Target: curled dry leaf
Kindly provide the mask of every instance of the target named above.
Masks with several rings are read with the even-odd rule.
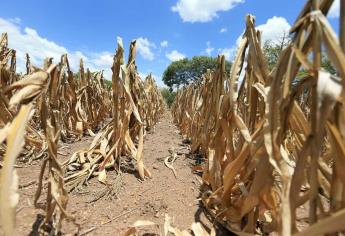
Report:
[[[17,158],[21,151],[24,144],[24,140],[26,125],[30,117],[30,112],[32,108],[32,105],[25,105],[27,106],[22,106],[18,114],[14,118],[13,122],[0,131],[0,140],[3,141],[6,139],[7,147],[4,158],[4,163],[1,170],[0,207],[0,215],[5,235],[14,235],[15,225],[15,211],[17,204],[19,200],[19,194],[17,193],[18,185],[18,178],[14,166]]]
[[[170,233],[173,235],[178,236],[189,236],[193,235],[187,231],[189,230],[181,230],[176,227],[171,226],[172,222],[172,221],[171,217],[167,214],[166,213],[165,218],[164,225],[162,226],[151,221],[143,220],[136,221],[122,236],[138,235],[140,227],[141,228],[147,229],[147,227],[152,226],[157,226],[161,228],[163,233],[164,234],[160,234],[166,236]],[[212,226],[210,234],[204,229],[200,223],[193,222],[191,226],[191,230],[192,230],[194,236],[215,236],[215,230]]]

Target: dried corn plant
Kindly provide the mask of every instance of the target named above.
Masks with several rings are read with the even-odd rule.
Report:
[[[0,41],[0,107],[2,111],[0,115],[1,140],[0,145],[0,153],[5,162],[1,171],[2,181],[1,196],[4,201],[10,199],[13,204],[1,207],[2,222],[6,223],[6,234],[12,235],[14,228],[14,209],[17,201],[16,188],[16,176],[13,168],[16,157],[20,154],[25,158],[43,158],[41,170],[39,177],[38,186],[34,201],[35,206],[45,211],[45,219],[40,227],[42,231],[55,234],[59,233],[64,219],[75,222],[75,218],[67,213],[68,194],[64,183],[70,179],[70,172],[66,174],[57,157],[58,141],[71,142],[78,140],[84,134],[92,135],[102,127],[104,122],[109,122],[97,135],[91,146],[89,153],[90,157],[90,176],[95,169],[100,172],[100,180],[104,182],[106,173],[104,169],[115,163],[121,155],[130,155],[137,161],[137,170],[142,178],[151,176],[142,161],[142,154],[144,129],[150,130],[158,120],[164,109],[163,100],[152,77],[148,77],[143,83],[137,75],[135,61],[135,42],[132,43],[128,64],[123,66],[123,53],[122,42],[119,41],[119,49],[114,59],[113,74],[113,89],[107,88],[104,83],[103,72],[96,72],[84,71],[83,60],[80,61],[79,77],[73,74],[70,68],[67,55],[62,55],[59,65],[54,65],[50,57],[45,60],[43,70],[32,66],[28,54],[26,75],[17,75],[15,65],[15,51],[8,48],[8,41],[7,34],[3,34]],[[21,144],[21,136],[25,141],[25,150],[13,149],[13,134],[17,145]],[[68,170],[77,164],[70,161]],[[30,110],[32,119],[28,122],[28,114]],[[14,128],[21,128],[17,133],[13,132]],[[47,197],[42,201],[43,192]],[[26,131],[25,139],[22,132]],[[2,142],[7,138],[7,142]],[[26,111],[24,115],[22,110]],[[97,147],[99,152],[95,151]]]
[[[151,74],[145,79],[144,84],[144,91],[146,92],[142,93],[142,94],[146,95],[146,99],[145,97],[146,102],[140,106],[142,108],[143,114],[143,118],[146,124],[145,125],[145,129],[150,131],[159,120],[164,112],[165,107],[164,104],[165,104],[162,96],[156,84],[154,79]]]
[[[109,118],[108,112],[111,107],[111,103],[109,94],[104,84],[103,73],[101,72],[92,73],[88,69],[85,75],[82,59],[80,62],[79,78],[76,80],[74,75],[70,68],[67,55],[63,55],[59,64],[58,69],[54,71],[47,95],[49,102],[48,109],[52,110],[56,120],[57,128],[61,130],[61,139],[65,142],[72,142],[78,139],[86,131],[92,135],[107,118]],[[45,67],[47,67],[52,63],[51,60],[47,60]]]
[[[206,73],[201,83],[192,85],[178,92],[177,98],[172,110],[175,120],[184,134],[192,140],[192,151],[201,151],[207,158],[207,163],[204,168],[203,181],[210,188],[202,194],[203,203],[213,216],[231,230],[239,234],[251,234],[277,232],[282,235],[317,235],[341,232],[345,230],[343,220],[345,216],[344,167],[345,148],[344,107],[345,39],[343,34],[340,43],[325,17],[333,1],[329,0],[318,1],[314,0],[307,3],[291,30],[292,41],[281,54],[279,61],[273,71],[268,71],[266,61],[261,50],[261,34],[255,30],[254,17],[248,15],[246,30],[239,44],[229,77],[224,68],[224,57],[219,57],[219,66],[216,71]],[[324,50],[341,77],[333,76],[321,69],[321,54]],[[344,14],[340,26],[345,29]]]
[[[0,130],[0,144],[6,141],[7,145],[6,152],[4,156],[4,162],[1,169],[0,196],[0,217],[5,235],[15,235],[15,223],[16,207],[19,200],[19,194],[17,193],[18,187],[18,177],[16,173],[15,166],[16,159],[19,155],[24,145],[25,140],[24,139],[25,131],[27,123],[31,116],[32,104],[22,106],[19,112],[11,123],[5,124],[7,125]]]
[[[62,222],[65,219],[73,222],[79,230],[79,226],[76,222],[74,217],[67,213],[68,195],[64,182],[64,172],[57,158],[58,142],[60,138],[60,132],[57,128],[55,117],[53,113],[49,114],[48,107],[45,100],[41,100],[41,107],[42,111],[41,116],[41,122],[42,122],[46,140],[48,144],[48,155],[43,161],[39,176],[38,187],[35,195],[34,202],[35,207],[45,211],[45,217],[40,227],[42,233],[47,232],[53,235],[60,233]],[[42,194],[43,183],[45,179],[48,179],[47,185],[45,204],[43,204],[38,202]],[[47,177],[45,177],[45,172],[47,172]]]
[[[48,69],[52,64],[52,58],[47,58],[44,63],[44,70],[31,66],[30,58],[27,54],[26,72],[23,76],[16,74],[16,63],[15,50],[8,48],[8,39],[7,34],[3,34],[0,40],[1,44],[0,53],[0,109],[3,111],[0,115],[0,127],[13,120],[13,116],[17,111],[18,106],[20,102],[26,103],[33,98],[38,97],[43,89],[47,90],[44,97],[37,98],[48,100],[48,110],[51,111],[55,118],[57,127],[60,131],[60,137],[63,142],[72,142],[77,140],[84,134],[94,135],[94,132],[100,129],[104,122],[110,117],[109,112],[112,108],[110,91],[105,86],[102,72],[90,72],[88,68],[85,74],[82,59],[80,65],[79,78],[71,71],[68,60],[67,55],[62,55],[61,60],[48,83],[48,77],[42,77],[43,71]],[[35,113],[32,120],[28,126],[28,134],[26,137],[26,143],[23,155],[30,160],[41,158],[46,151],[47,147],[40,118],[41,108],[40,106],[41,102],[34,102],[36,105]],[[4,152],[4,148],[0,147],[0,152]]]
[[[14,49],[8,49],[8,39],[7,34],[2,34],[0,41],[0,111],[0,127],[4,127],[5,125],[13,120],[18,111],[19,104],[29,102],[36,98],[42,87],[46,82],[46,77],[42,77],[42,73],[39,72],[24,76],[23,78],[19,78],[15,73],[16,69],[15,66],[16,62]],[[25,137],[25,146],[23,151],[23,155],[28,156],[35,154],[35,156],[41,156],[44,150],[44,138],[42,134],[35,126],[35,122],[30,122],[27,126],[27,133]],[[0,144],[0,154],[5,153],[5,145]]]
[[[130,156],[136,163],[136,169],[141,179],[150,177],[150,173],[145,166],[142,159],[144,128],[149,129],[157,122],[164,109],[163,100],[151,76],[144,82],[138,76],[135,63],[135,41],[131,42],[129,57],[127,65],[124,64],[124,50],[122,45],[122,41],[119,37],[118,46],[112,68],[113,75],[112,76],[112,117],[110,121],[95,137],[90,147],[86,150],[81,150],[73,154],[69,161],[66,163],[67,169],[67,175],[65,179],[72,189],[81,184],[86,184],[88,179],[93,176],[98,176],[99,181],[106,184],[106,170],[120,164],[120,160],[121,156]]]
[[[190,230],[181,230],[177,227],[173,227],[172,224],[173,219],[168,215],[166,213],[164,223],[165,224],[161,225],[151,221],[145,220],[139,220],[134,223],[130,228],[125,231],[127,232],[122,233],[121,236],[126,236],[147,235],[141,233],[146,232],[150,232],[149,235],[158,235],[165,236],[169,235],[180,236],[215,236],[216,232],[214,228],[210,228],[210,233],[203,227],[201,223],[197,223],[195,222],[191,224]],[[152,228],[156,228],[156,231],[152,230]],[[158,230],[159,234],[156,233]]]
[[[60,138],[59,131],[57,132],[56,111],[49,106],[48,104],[50,100],[45,98],[50,91],[51,82],[58,69],[56,65],[48,65],[46,70],[35,68],[30,69],[30,73],[26,75],[21,79],[4,88],[4,93],[6,94],[11,92],[12,94],[7,104],[9,111],[14,112],[20,108],[23,109],[27,106],[22,104],[30,103],[30,107],[35,103],[40,117],[40,123],[43,128],[47,145],[48,155],[43,161],[42,168],[39,178],[39,187],[38,187],[34,202],[36,207],[44,209],[46,212],[45,220],[41,228],[52,233],[55,230],[59,231],[61,227],[61,221],[65,218],[74,220],[66,213],[67,201],[68,199],[67,192],[64,188],[63,172],[61,167],[56,158],[57,152],[57,143]],[[37,202],[41,194],[44,173],[47,166],[48,172],[48,183],[46,205],[45,207],[41,207]],[[7,141],[6,153],[13,148],[11,143]],[[23,121],[20,125],[22,125],[25,131],[26,126],[26,122]],[[2,169],[2,173],[6,173],[6,169]],[[12,129],[13,134],[17,132]],[[47,228],[52,224],[52,228]],[[14,123],[17,118],[14,118]],[[57,206],[60,211],[57,211]],[[28,125],[27,129],[31,127]]]

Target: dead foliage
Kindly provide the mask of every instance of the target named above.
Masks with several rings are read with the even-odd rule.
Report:
[[[16,51],[8,48],[8,38],[6,33],[3,33],[0,39],[0,111],[0,127],[3,127],[13,120],[18,111],[19,103],[27,104],[36,98],[47,82],[47,76],[44,72],[36,71],[30,75],[24,76],[21,80],[16,73]],[[45,147],[43,134],[36,128],[34,123],[30,122],[27,126],[27,132],[25,136],[25,144],[23,152],[23,156],[31,157],[33,155],[36,157],[41,157]],[[5,144],[0,144],[0,154],[3,155],[5,151]]]
[[[100,181],[106,183],[106,169],[120,162],[120,156],[128,156],[135,160],[138,174],[143,179],[151,175],[143,163],[142,154],[145,130],[151,130],[164,111],[163,100],[151,75],[143,82],[136,71],[135,58],[135,40],[131,44],[129,59],[127,65],[124,64],[123,49],[121,39],[118,40],[119,47],[114,58],[113,71],[113,87],[109,88],[104,84],[103,72],[91,72],[85,69],[81,59],[79,74],[73,74],[70,68],[67,55],[62,55],[59,64],[53,64],[52,58],[46,58],[43,68],[33,67],[27,54],[26,74],[16,74],[16,51],[8,48],[8,41],[7,34],[3,34],[0,39],[0,140],[1,174],[1,187],[0,191],[1,203],[0,210],[2,223],[6,235],[14,235],[15,219],[15,208],[18,201],[17,189],[18,185],[14,167],[16,159],[19,155],[25,161],[31,161],[35,159],[42,159],[42,164],[34,201],[35,207],[45,211],[45,216],[40,228],[41,232],[53,235],[60,233],[62,223],[64,219],[74,222],[79,229],[74,217],[67,212],[68,194],[65,182],[70,186],[79,183],[85,183],[82,177],[87,174],[86,180],[93,175],[98,174]],[[73,142],[78,140],[84,135],[96,136],[89,150],[77,152],[63,165],[63,161],[58,158],[58,142]]]
[[[200,223],[195,223],[195,222],[191,224],[190,230],[181,230],[177,227],[172,226],[172,222],[173,220],[170,216],[166,214],[165,217],[164,224],[160,225],[154,222],[146,220],[139,220],[134,223],[128,230],[121,234],[121,236],[130,236],[143,235],[142,232],[150,232],[149,235],[158,235],[165,236],[169,235],[180,236],[216,236],[215,228],[211,228],[209,233]],[[151,232],[158,232],[159,233],[153,233]],[[155,230],[152,229],[155,228]]]
[[[17,204],[19,200],[19,194],[17,193],[18,187],[18,177],[16,173],[15,166],[16,159],[20,153],[24,144],[24,135],[27,122],[30,118],[30,114],[32,107],[31,105],[24,105],[20,110],[18,114],[11,123],[9,123],[4,127],[0,131],[0,144],[6,141],[7,145],[6,152],[4,156],[4,162],[1,169],[0,196],[0,217],[4,231],[5,235],[14,235],[15,225],[15,212]]]
[[[120,169],[122,156],[130,156],[135,162],[137,172],[140,178],[144,179],[151,176],[142,159],[142,154],[145,130],[151,129],[158,120],[164,109],[163,101],[158,89],[152,77],[148,76],[144,82],[140,78],[136,70],[135,57],[136,42],[134,40],[130,46],[129,58],[127,64],[124,64],[124,50],[122,44],[122,40],[118,38],[118,48],[115,55],[112,69],[113,73],[112,80],[112,97],[113,105],[112,109],[113,113],[112,117],[108,124],[96,135],[90,146],[87,150],[81,150],[73,154],[66,164],[67,168],[67,175],[65,179],[72,189],[81,184],[86,184],[88,179],[93,176],[98,176],[99,181],[106,184],[106,171],[111,168]]]
[[[269,71],[261,47],[261,34],[255,30],[254,16],[247,15],[246,20],[247,26],[240,42],[229,77],[225,71],[225,58],[220,56],[217,70],[205,73],[200,84],[193,84],[179,91],[172,111],[176,122],[184,135],[192,140],[192,152],[200,151],[208,158],[203,173],[203,182],[210,188],[202,194],[202,202],[216,220],[227,226],[230,230],[238,234],[259,234],[277,232],[282,235],[316,235],[340,232],[345,230],[343,220],[345,215],[344,172],[345,143],[344,114],[345,39],[341,38],[341,45],[327,20],[326,15],[333,1],[329,0],[317,1],[308,1],[291,29],[292,41],[281,54],[279,61],[273,71]],[[320,68],[321,54],[324,50],[338,72],[339,77],[331,75]],[[341,28],[345,27],[344,17],[341,17]],[[301,227],[301,222],[307,223],[308,227]]]

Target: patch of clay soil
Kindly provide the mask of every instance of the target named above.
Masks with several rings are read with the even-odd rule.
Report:
[[[81,226],[81,233],[85,235],[119,235],[137,220],[150,220],[160,224],[164,223],[165,213],[173,218],[173,225],[181,229],[190,228],[191,223],[195,221],[201,222],[206,228],[212,226],[212,222],[207,218],[199,200],[201,178],[191,171],[191,167],[195,161],[187,157],[188,147],[181,143],[183,139],[168,113],[165,115],[153,130],[148,132],[145,137],[143,156],[145,164],[152,173],[152,178],[143,182],[130,170],[119,175],[114,171],[109,172],[107,178],[109,182],[109,187],[102,184],[95,178],[90,180],[90,184],[82,189],[79,193],[71,192],[68,207],[68,211],[76,216],[78,222]],[[37,235],[37,227],[42,220],[44,212],[33,207],[33,198],[38,184],[31,182],[38,179],[41,161],[33,162],[29,167],[18,169],[20,185],[20,202],[17,209],[17,230],[16,235]],[[73,144],[68,144],[65,148],[59,149],[59,152],[68,156],[59,155],[63,161],[74,152],[82,148],[87,148],[92,141],[92,137],[87,137]],[[174,150],[180,154],[173,165],[177,173],[176,179],[172,171],[164,165],[164,159],[170,155],[169,150]],[[70,223],[64,223],[62,230],[64,234],[73,234],[75,227]],[[216,235],[228,235],[219,229]],[[153,228],[154,233],[159,233],[158,229]]]

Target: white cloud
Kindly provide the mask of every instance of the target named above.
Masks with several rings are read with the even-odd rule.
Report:
[[[234,48],[236,47],[231,47],[233,48],[222,48],[218,49],[219,56],[220,55],[224,55],[226,60],[230,60],[234,55],[236,49]]]
[[[333,3],[331,8],[328,14],[329,17],[332,18],[338,18],[340,15],[340,0],[335,0]]]
[[[231,9],[240,3],[244,3],[244,0],[178,0],[175,6],[172,7],[172,11],[178,12],[180,16],[184,22],[207,22],[211,21],[218,16],[217,12],[223,11],[227,11]]]
[[[9,41],[9,47],[16,50],[17,66],[17,72],[24,72],[26,60],[25,54],[28,53],[32,64],[36,66],[41,67],[45,58],[48,57],[52,57],[55,63],[59,62],[62,54],[67,53],[70,65],[73,71],[77,71],[79,68],[79,62],[81,58],[84,60],[84,67],[93,71],[98,70],[105,69],[104,74],[107,79],[111,79],[112,54],[110,52],[92,53],[85,54],[79,51],[69,51],[64,47],[39,35],[39,33],[34,29],[27,27],[21,27],[21,22],[19,18],[10,19],[8,20],[0,18],[0,33],[8,32]]]
[[[168,41],[165,40],[161,42],[160,45],[162,48],[167,47],[168,47]]]
[[[219,33],[223,33],[227,32],[227,28],[224,28],[220,29]]]
[[[177,61],[185,58],[186,56],[186,55],[177,51],[178,50],[175,50],[171,51],[172,52],[166,54],[166,57],[171,61]]]
[[[113,54],[109,52],[103,52],[101,53],[95,53],[94,55],[94,59],[92,59],[92,62],[96,65],[101,67],[102,66],[112,65],[113,61]]]
[[[274,43],[279,43],[284,35],[284,33],[287,37],[289,31],[291,27],[287,20],[285,18],[281,17],[274,16],[271,18],[269,18],[265,24],[262,24],[256,27],[257,30],[261,31],[262,35],[261,39],[262,45],[268,40],[270,40]],[[236,43],[235,45],[230,48],[222,48],[218,49],[218,53],[225,56],[227,60],[232,60],[233,57],[241,40],[242,36],[242,35],[237,38]]]
[[[287,20],[285,18],[281,17],[273,16],[272,18],[268,19],[266,23],[258,26],[257,25],[256,29],[262,32],[262,40],[261,38],[262,43],[267,42],[265,41],[270,40],[275,43],[278,43],[284,35],[288,35],[288,33],[291,27]]]
[[[21,19],[17,17],[8,19],[9,21],[16,24],[20,24],[21,23]]]
[[[136,46],[137,50],[142,57],[142,58],[150,61],[154,60],[155,57],[153,51],[152,53],[152,49],[156,47],[154,43],[151,43],[147,38],[143,38],[141,37],[137,39]]]
[[[212,56],[211,55],[214,50],[214,49],[215,48],[211,47],[211,43],[209,41],[206,43],[207,47],[205,50],[205,51],[208,56]]]

